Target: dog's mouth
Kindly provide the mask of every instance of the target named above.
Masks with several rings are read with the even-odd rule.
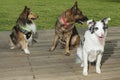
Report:
[[[82,24],[83,26],[83,21],[79,20],[75,22]]]
[[[99,39],[104,39],[104,35],[100,35],[102,36],[98,36]]]
[[[104,39],[104,35],[100,36],[98,36],[98,39],[100,43],[103,43]]]
[[[103,36],[98,36],[98,38],[102,38],[101,39],[105,37]]]
[[[35,20],[40,16],[36,16],[38,17],[31,18],[31,20]]]
[[[88,19],[89,18],[85,17],[81,19],[77,19],[76,22],[82,24],[84,23],[82,22],[86,22]]]

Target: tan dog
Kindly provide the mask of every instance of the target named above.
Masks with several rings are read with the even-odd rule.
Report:
[[[33,21],[34,20],[38,18],[38,16],[31,12],[30,9],[30,7],[29,9],[26,5],[24,9],[17,20],[16,25],[14,26],[10,35],[9,38],[11,49],[12,49],[20,47],[23,49],[26,54],[30,54],[30,50],[29,52],[28,47],[29,46],[31,45],[31,41],[35,38],[32,37],[36,34],[36,26]]]
[[[66,51],[65,55],[69,56],[70,54],[70,48],[73,48],[77,46],[78,44],[79,46],[80,38],[78,34],[77,30],[74,24],[77,23],[81,23],[87,20],[88,20],[86,16],[84,16],[78,7],[77,3],[76,1],[72,8],[67,10],[60,15],[57,20],[55,26],[55,34],[54,39],[52,45],[50,49],[50,51],[53,51],[56,47],[58,43],[59,42],[63,48],[64,47],[65,47],[65,51]]]

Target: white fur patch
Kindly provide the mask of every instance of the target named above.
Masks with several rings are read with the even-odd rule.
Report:
[[[33,22],[32,24],[26,24],[26,26],[30,28],[33,32],[35,34],[37,30],[36,26]]]

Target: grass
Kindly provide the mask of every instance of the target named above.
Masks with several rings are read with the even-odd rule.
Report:
[[[53,29],[56,19],[61,13],[67,9],[71,8],[73,5],[75,1],[76,0],[0,0],[0,30],[12,30],[10,29],[14,26],[17,19],[19,15],[23,9],[25,5],[26,5],[31,8],[32,11],[36,13],[39,17],[39,19],[35,21],[36,24],[38,29]],[[120,26],[120,0],[78,0],[78,3],[79,7],[83,12],[89,19],[93,19],[97,20],[101,19],[105,17],[111,17],[112,20],[111,20],[109,25],[112,26]],[[77,25],[77,27],[81,26],[82,27],[86,27],[86,24],[82,25]]]

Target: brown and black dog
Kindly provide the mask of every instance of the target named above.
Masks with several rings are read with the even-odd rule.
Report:
[[[16,22],[16,24],[12,29],[12,31],[10,35],[9,36],[10,48],[12,49],[20,47],[23,49],[26,54],[30,54],[30,51],[28,50],[28,46],[32,45],[31,44],[31,42],[34,38],[35,33],[36,35],[36,26],[33,21],[34,20],[38,18],[38,16],[31,11],[30,8],[29,9],[26,5],[24,9],[18,18]]]
[[[78,34],[77,30],[75,26],[75,23],[81,23],[89,19],[81,13],[83,12],[79,10],[81,9],[79,9],[77,3],[76,1],[72,8],[67,10],[60,15],[57,20],[55,26],[55,34],[53,42],[51,48],[48,50],[53,51],[56,47],[59,42],[63,48],[64,47],[65,47],[65,51],[66,51],[65,55],[68,56],[70,55],[70,48],[73,48],[79,45],[80,41],[80,36]]]

